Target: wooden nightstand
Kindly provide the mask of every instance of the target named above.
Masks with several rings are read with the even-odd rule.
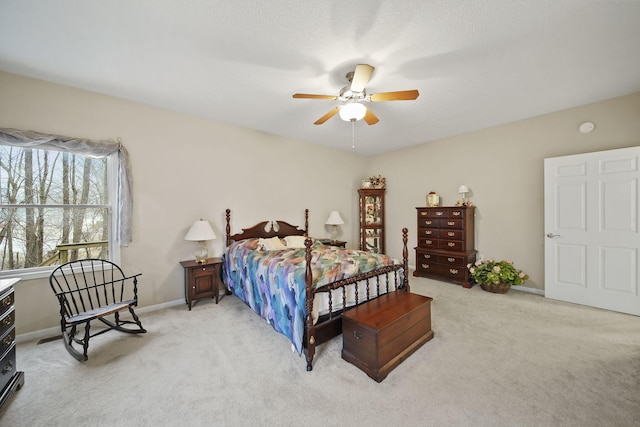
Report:
[[[325,245],[335,246],[339,247],[346,248],[346,241],[342,241],[336,240],[334,241],[330,239],[318,239],[318,241]]]
[[[191,311],[192,302],[205,298],[215,298],[217,304],[219,300],[219,295],[221,276],[221,269],[223,260],[220,258],[208,258],[205,263],[199,263],[194,260],[180,262],[185,272],[185,301]]]

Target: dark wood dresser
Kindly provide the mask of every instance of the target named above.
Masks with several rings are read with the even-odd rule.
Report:
[[[474,245],[474,215],[475,207],[417,207],[417,228],[418,244],[416,248],[416,268],[414,272],[414,276],[431,278],[460,284],[467,288],[471,288],[471,278],[466,264],[475,262],[476,252]]]
[[[4,280],[0,280],[0,383],[0,408],[2,408],[14,391],[18,390],[24,383],[24,373],[16,370],[15,318],[14,297],[14,284],[20,279],[8,279]]]
[[[346,311],[342,316],[343,347],[342,358],[356,366],[377,382],[384,380],[393,369],[434,336],[431,326],[431,316],[430,305],[432,298],[400,290],[383,295]]]

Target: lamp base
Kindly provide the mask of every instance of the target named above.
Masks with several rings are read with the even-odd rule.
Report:
[[[337,227],[336,225],[332,225],[331,236],[331,242],[335,242],[338,240],[336,239],[337,233]]]
[[[208,256],[208,251],[206,241],[199,241],[198,244],[198,248],[195,254],[196,262],[203,264],[207,262]]]

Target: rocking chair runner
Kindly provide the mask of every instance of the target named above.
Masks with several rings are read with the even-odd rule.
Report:
[[[133,309],[137,304],[137,278],[140,274],[126,277],[119,266],[109,261],[98,259],[86,259],[69,262],[60,266],[53,271],[49,279],[50,285],[60,304],[61,328],[65,347],[70,354],[79,361],[84,361],[88,360],[87,352],[90,338],[114,329],[123,332],[134,334],[146,332]],[[95,319],[99,320],[109,327],[90,334],[90,322]],[[120,320],[120,311],[128,310],[134,320]],[[76,336],[78,327],[84,325],[84,333],[82,338]],[[73,347],[74,342],[83,346],[82,354]],[[105,317],[114,314],[114,321],[109,320]],[[134,324],[138,327],[122,327],[127,324]]]

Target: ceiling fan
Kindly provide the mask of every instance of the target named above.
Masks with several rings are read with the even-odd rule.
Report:
[[[362,102],[377,102],[401,100],[415,100],[419,95],[418,90],[410,90],[390,92],[385,92],[367,95],[365,87],[372,75],[375,68],[367,64],[358,64],[353,72],[347,73],[346,78],[351,84],[342,88],[338,96],[295,93],[292,98],[299,98],[329,100],[338,100],[343,102],[343,104],[334,108],[317,120],[314,124],[318,125],[322,124],[339,112],[342,120],[354,122],[364,118],[368,125],[374,125],[379,121],[378,117],[369,109]]]

